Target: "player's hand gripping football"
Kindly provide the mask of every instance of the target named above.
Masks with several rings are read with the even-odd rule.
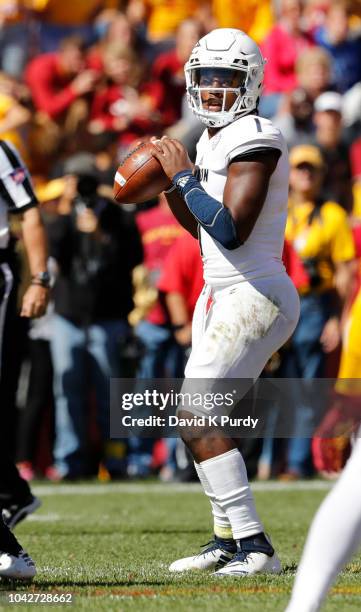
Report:
[[[152,153],[159,161],[170,180],[179,172],[183,170],[193,170],[193,165],[184,146],[178,141],[165,136],[160,139],[162,140],[151,139],[151,141],[154,146],[154,151]]]

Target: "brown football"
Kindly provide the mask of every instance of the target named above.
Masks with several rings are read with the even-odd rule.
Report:
[[[170,187],[170,181],[158,160],[152,156],[151,152],[154,148],[153,144],[149,142],[142,142],[128,154],[119,166],[115,176],[113,191],[115,200],[120,203],[141,203],[158,196],[161,192]]]

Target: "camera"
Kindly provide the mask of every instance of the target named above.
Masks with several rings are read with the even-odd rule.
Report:
[[[77,194],[75,198],[75,205],[93,209],[95,206],[98,199],[97,190],[99,185],[99,181],[97,177],[93,175],[87,175],[79,175],[77,181]]]

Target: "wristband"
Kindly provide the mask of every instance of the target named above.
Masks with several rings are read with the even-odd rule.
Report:
[[[36,275],[32,276],[31,280],[31,284],[33,285],[37,285],[41,286],[45,288],[50,288],[51,280],[50,276],[47,270],[45,270],[45,271],[37,273]]]

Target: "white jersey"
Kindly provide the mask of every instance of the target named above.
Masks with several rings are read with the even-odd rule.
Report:
[[[198,141],[196,163],[198,169],[198,177],[205,191],[218,201],[223,203],[223,194],[230,162],[238,156],[258,149],[271,148],[280,150],[281,154],[274,172],[271,177],[268,192],[262,210],[250,235],[244,244],[233,250],[227,250],[200,226],[200,239],[204,270],[204,278],[206,283],[212,286],[219,286],[264,277],[268,277],[283,271],[282,254],[287,213],[289,167],[287,146],[280,132],[269,120],[253,115],[247,115],[221,129],[210,139],[207,128]]]

